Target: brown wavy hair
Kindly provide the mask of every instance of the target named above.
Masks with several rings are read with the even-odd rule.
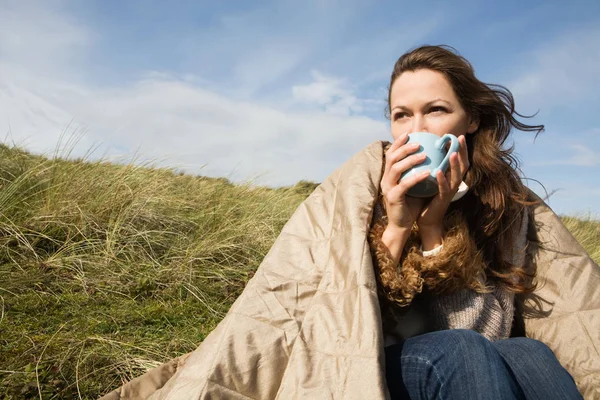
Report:
[[[450,233],[454,224],[461,223],[463,247],[475,250],[476,259],[471,259],[471,263],[479,263],[479,267],[468,268],[464,262],[449,262],[437,263],[439,268],[430,265],[424,270],[421,264],[427,264],[423,259],[415,259],[408,242],[401,263],[400,272],[390,263],[379,266],[378,278],[388,299],[402,305],[408,305],[415,294],[421,292],[423,284],[429,289],[440,292],[469,288],[479,291],[485,291],[488,284],[494,282],[515,293],[531,293],[534,289],[534,272],[526,270],[525,265],[515,265],[507,255],[524,250],[514,248],[516,232],[527,214],[525,208],[536,203],[529,200],[528,191],[521,180],[518,160],[513,155],[513,146],[506,147],[506,143],[513,128],[520,131],[542,133],[544,125],[529,125],[519,121],[516,117],[531,118],[516,112],[514,99],[510,91],[503,86],[483,83],[475,75],[472,65],[451,46],[426,46],[417,48],[402,55],[395,64],[390,80],[386,117],[390,117],[390,98],[392,85],[403,72],[427,69],[442,73],[453,88],[462,106],[471,117],[479,120],[479,128],[475,133],[466,135],[470,166],[464,181],[471,189],[462,199],[451,204],[443,222]],[[482,273],[486,282],[478,284]]]

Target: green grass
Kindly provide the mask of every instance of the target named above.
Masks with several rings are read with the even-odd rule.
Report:
[[[33,398],[96,398],[153,367],[195,348],[220,321],[258,266],[294,210],[315,187],[314,183],[302,181],[293,187],[276,189],[231,184],[228,180],[183,175],[169,170],[134,165],[120,166],[104,162],[68,161],[39,157],[0,144],[0,397],[10,399]],[[596,260],[600,261],[599,222],[565,218],[566,223]]]
[[[581,216],[577,217],[569,216],[563,216],[562,219],[564,224],[577,239],[581,245],[585,248],[589,255],[600,265],[600,220],[596,220],[592,219],[588,216]]]

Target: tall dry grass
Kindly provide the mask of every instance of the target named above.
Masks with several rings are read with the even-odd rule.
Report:
[[[130,165],[118,166],[103,162],[68,161],[39,157],[0,144],[0,397],[12,399],[31,398],[94,398],[159,364],[194,349],[219,322],[261,262],[285,223],[299,204],[315,187],[311,182],[299,182],[296,186],[277,190],[246,185],[233,185],[225,179],[213,179],[180,174],[167,170]],[[595,259],[599,261],[598,223],[567,218],[567,223]]]
[[[586,250],[591,257],[600,265],[600,220],[595,220],[590,217],[590,215],[582,215],[577,217],[571,216],[563,216],[562,219],[564,224]]]
[[[292,212],[307,195],[301,186],[279,190],[232,184],[224,179],[214,179],[178,174],[168,170],[133,166],[118,166],[101,162],[67,161],[33,156],[17,149],[0,146],[0,361],[0,397],[11,398],[38,397],[51,398],[95,397],[158,364],[196,347],[221,319],[259,264]]]

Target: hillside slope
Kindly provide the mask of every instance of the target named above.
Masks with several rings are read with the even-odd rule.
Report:
[[[165,169],[95,162],[52,160],[0,145],[0,348],[0,398],[94,398],[157,365],[183,353],[193,350],[218,323],[258,266],[294,210],[315,187],[314,183],[303,181],[291,188],[273,189],[232,184],[226,180],[183,175]],[[567,223],[598,262],[600,257],[599,222],[568,218]]]

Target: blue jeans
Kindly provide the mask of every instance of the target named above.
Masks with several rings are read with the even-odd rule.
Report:
[[[559,399],[582,399],[571,376],[560,364],[551,350],[543,343],[532,339],[521,337],[491,342],[480,334],[470,330],[444,330],[425,334],[410,338],[403,342],[386,348],[386,371],[388,386],[392,399],[467,399],[471,400],[508,399],[538,399],[542,400]]]

